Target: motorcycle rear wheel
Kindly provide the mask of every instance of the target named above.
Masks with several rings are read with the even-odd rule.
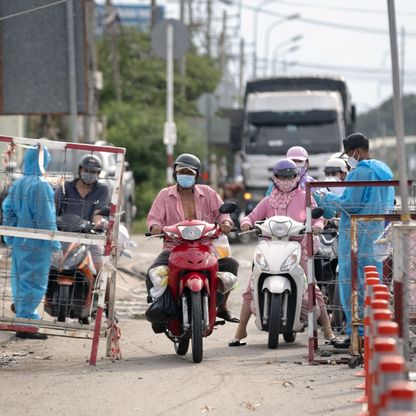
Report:
[[[190,342],[190,338],[188,337],[185,337],[178,341],[180,342],[174,342],[174,345],[175,351],[177,355],[186,355],[188,351]]]
[[[191,309],[192,317],[191,315],[192,337],[192,354],[193,362],[198,363],[202,362],[203,354],[203,350],[202,315],[202,311],[201,292],[191,292]]]
[[[282,294],[270,293],[270,309],[268,335],[268,349],[274,349],[278,348],[279,339],[279,335],[281,327],[281,321],[282,299]]]
[[[70,297],[70,287],[66,285],[58,285],[57,308],[57,321],[61,322],[65,322],[68,314],[69,305]]]

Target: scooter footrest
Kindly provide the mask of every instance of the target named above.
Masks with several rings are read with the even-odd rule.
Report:
[[[216,322],[215,320],[214,326],[220,325],[224,325],[225,324],[225,320],[217,320]]]

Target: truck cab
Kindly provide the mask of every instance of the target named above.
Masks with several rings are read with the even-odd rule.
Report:
[[[328,84],[332,79],[294,77],[252,81],[247,84],[245,99],[241,148],[241,168],[245,184],[245,191],[243,203],[245,214],[249,213],[264,196],[269,185],[273,166],[279,159],[284,158],[288,149],[293,146],[303,146],[309,153],[309,174],[319,180],[324,178],[323,167],[328,158],[334,153],[342,150],[342,140],[351,130],[352,108],[346,110],[345,105],[350,105],[347,91],[342,89],[339,85],[346,87],[344,82],[336,79],[334,84]]]

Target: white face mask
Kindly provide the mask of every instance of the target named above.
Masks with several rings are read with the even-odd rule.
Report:
[[[352,169],[356,168],[357,164],[358,166],[359,161],[360,160],[358,160],[354,157],[356,152],[355,153],[354,151],[353,156],[348,156],[348,163],[351,168]]]

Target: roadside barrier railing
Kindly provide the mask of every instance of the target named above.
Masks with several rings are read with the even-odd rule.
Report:
[[[315,261],[317,257],[313,250],[313,240],[311,210],[311,196],[315,189],[328,187],[328,182],[311,182],[306,185],[307,199],[307,240],[308,260],[307,265],[308,289],[310,300],[309,314],[313,318],[309,318],[308,333],[309,338],[308,347],[308,362],[323,363],[333,362],[346,363],[352,367],[361,364],[360,360],[354,357],[361,357],[362,348],[361,344],[362,336],[360,327],[363,328],[364,302],[364,282],[358,282],[358,263],[372,265],[376,271],[381,269],[370,262],[374,258],[383,263],[383,273],[380,277],[380,283],[387,282],[389,290],[393,293],[392,305],[401,304],[404,296],[409,296],[409,291],[401,290],[400,295],[395,283],[390,283],[393,279],[393,271],[392,260],[395,250],[391,250],[393,244],[387,244],[390,251],[380,255],[380,248],[375,251],[376,245],[372,245],[371,250],[368,254],[359,248],[360,238],[365,235],[369,236],[369,229],[375,228],[379,230],[369,237],[374,241],[380,236],[380,228],[382,229],[389,223],[400,223],[400,213],[387,213],[382,206],[378,208],[369,203],[368,210],[373,214],[363,215],[348,214],[339,207],[339,212],[343,212],[350,218],[351,226],[349,231],[351,240],[351,251],[349,255],[349,261],[351,261],[351,279],[342,283],[351,285],[351,302],[344,306],[328,304],[328,309],[332,314],[341,308],[345,312],[350,312],[352,316],[351,341],[350,351],[352,358],[341,357],[334,360],[319,360],[315,355],[318,349],[318,335],[315,314],[316,303],[313,295],[315,282]],[[330,187],[371,187],[390,186],[398,188],[400,181],[357,181],[355,182],[331,182]],[[410,204],[411,209],[416,209],[416,181],[408,181]],[[395,318],[398,322],[400,318],[395,312]],[[337,282],[336,275],[333,280],[334,286]],[[401,322],[400,326],[406,326],[406,322]],[[408,321],[409,315],[402,317]],[[416,218],[416,214],[412,214],[412,218]],[[326,282],[316,282],[320,285]],[[357,375],[364,374],[360,371]],[[310,322],[316,323],[310,326]],[[399,340],[400,345],[403,340]]]
[[[114,318],[114,311],[118,246],[118,231],[121,212],[120,209],[122,178],[124,167],[125,149],[111,146],[98,146],[81,143],[72,143],[42,139],[34,139],[5,136],[0,136],[0,144],[7,146],[3,161],[4,167],[0,172],[1,193],[3,198],[7,196],[8,188],[22,173],[15,166],[19,166],[18,153],[29,147],[46,147],[50,150],[54,150],[64,158],[58,172],[43,172],[44,179],[54,186],[63,185],[66,180],[73,179],[73,173],[67,170],[70,159],[76,157],[75,163],[79,164],[80,155],[89,154],[114,154],[114,171],[111,175],[112,189],[107,230],[103,235],[63,231],[53,231],[34,228],[25,228],[10,226],[0,226],[0,235],[16,238],[28,238],[32,240],[44,240],[91,245],[100,246],[103,253],[103,264],[93,283],[89,323],[78,323],[71,319],[55,319],[48,315],[44,309],[45,304],[43,298],[38,308],[42,319],[17,318],[12,306],[11,279],[19,279],[19,276],[11,276],[11,264],[10,249],[4,246],[0,247],[2,252],[0,275],[0,330],[15,332],[65,336],[92,340],[89,362],[92,366],[96,364],[100,336],[107,338],[106,355],[116,359],[121,357],[119,346],[119,329]],[[102,329],[103,312],[105,307],[108,315],[107,327]],[[73,297],[67,299],[67,307],[78,307]],[[43,152],[39,151],[39,166],[43,168]],[[34,284],[37,276],[32,271]],[[44,255],[40,248],[38,256]],[[95,308],[95,316],[90,315]],[[29,203],[37,204],[37,200]],[[28,198],[25,194],[21,198]]]

